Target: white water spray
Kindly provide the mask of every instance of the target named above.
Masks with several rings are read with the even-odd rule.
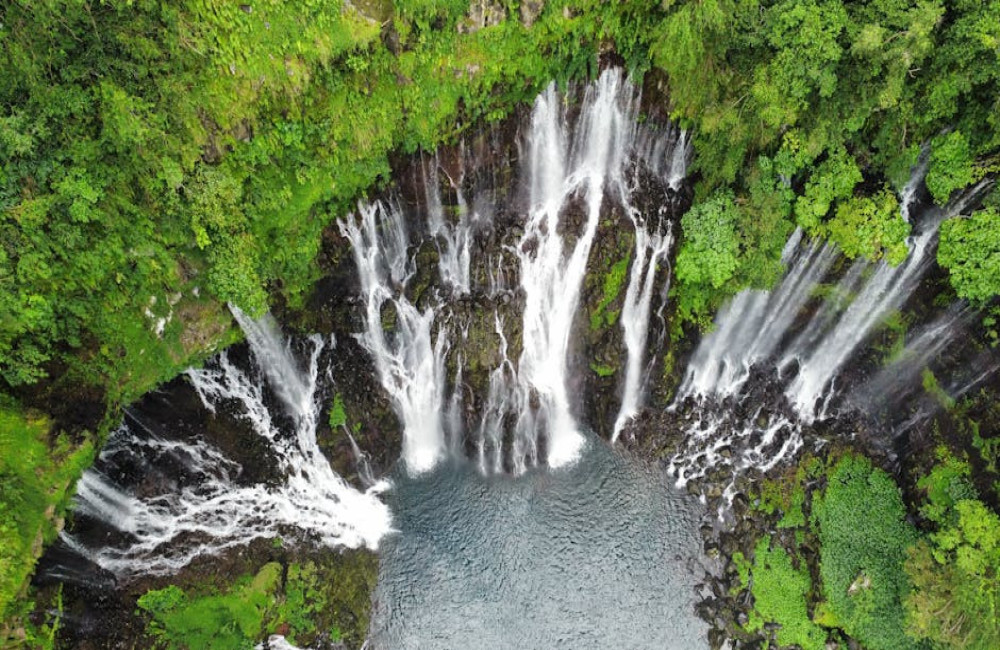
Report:
[[[944,209],[930,208],[915,226],[922,229],[908,240],[909,257],[897,267],[860,261],[852,265],[798,333],[792,336],[796,320],[804,311],[839,256],[832,244],[805,243],[797,230],[788,241],[782,257],[789,269],[780,284],[773,291],[744,291],[718,312],[715,330],[701,341],[687,370],[672,411],[687,418],[684,439],[669,467],[680,483],[731,467],[734,475],[751,468],[764,472],[803,446],[803,426],[830,417],[832,407],[842,398],[834,382],[843,369],[864,347],[874,329],[909,298],[932,262],[938,226],[944,219],[964,211],[987,184],[983,182],[959,194]],[[957,317],[945,317],[914,340],[914,354],[925,360],[941,349],[932,340],[957,322]],[[903,218],[910,218],[911,203],[927,171],[924,155],[901,194]],[[776,400],[770,388],[747,382],[755,365],[774,370],[776,383],[784,393]],[[744,408],[759,403],[755,411]]]
[[[470,245],[472,237],[472,217],[462,191],[460,182],[449,178],[450,184],[457,194],[458,202],[458,221],[453,226],[446,218],[440,193],[437,155],[431,164],[425,166],[423,184],[424,184],[428,226],[431,237],[435,239],[439,253],[438,264],[440,274],[443,281],[451,286],[453,291],[459,295],[469,294],[471,288],[470,265],[471,258]]]
[[[529,172],[531,180],[531,207],[525,232],[517,251],[521,268],[521,285],[525,298],[522,336],[523,346],[518,366],[518,381],[523,395],[536,395],[539,406],[536,413],[523,412],[518,421],[518,440],[538,440],[545,435],[548,465],[558,467],[576,459],[585,441],[572,415],[567,386],[570,337],[579,302],[581,286],[600,217],[606,185],[624,185],[624,165],[634,143],[637,95],[623,90],[625,82],[619,70],[608,70],[587,90],[575,139],[570,143],[554,84],[535,103],[529,140]],[[578,195],[585,200],[585,220],[572,248],[566,251],[566,241],[560,233],[560,215],[568,200]]]
[[[240,467],[199,436],[187,442],[161,440],[148,431],[137,437],[125,424],[114,434],[101,456],[142,448],[173,459],[200,479],[194,484],[146,499],[124,490],[97,469],[89,469],[78,484],[77,513],[97,519],[129,536],[129,546],[91,549],[67,533],[62,536],[69,546],[116,574],[175,572],[198,556],[215,554],[260,538],[274,538],[296,529],[322,545],[377,548],[381,538],[391,529],[390,512],[376,495],[388,486],[383,482],[362,493],[335,474],[317,445],[315,434],[320,408],[316,395],[319,358],[326,344],[318,337],[312,337],[308,371],[302,372],[270,316],[254,322],[235,308],[233,313],[245,330],[257,371],[266,377],[294,424],[292,437],[278,429],[265,402],[261,381],[235,367],[224,353],[215,366],[188,371],[188,377],[210,413],[222,402],[237,404],[239,416],[250,424],[254,433],[266,440],[286,478],[281,485],[246,485],[239,482]]]
[[[352,215],[340,222],[341,232],[350,240],[358,269],[365,308],[365,331],[360,339],[371,355],[383,386],[389,395],[404,429],[402,457],[409,471],[417,473],[429,470],[445,457],[447,448],[442,415],[445,407],[444,358],[447,350],[446,339],[441,331],[436,338],[431,334],[435,316],[431,307],[421,312],[404,296],[403,291],[412,273],[403,270],[412,268],[403,216],[398,206],[381,202],[359,206],[357,217]],[[386,333],[383,318],[386,307],[394,310],[395,322],[391,333]]]
[[[959,196],[942,210],[935,210],[928,216],[922,232],[909,238],[908,245],[910,252],[905,261],[894,267],[883,260],[876,264],[872,275],[829,332],[811,349],[793,345],[783,365],[789,365],[792,359],[798,362],[799,372],[786,391],[786,395],[804,422],[811,422],[819,417],[825,417],[824,405],[829,403],[831,383],[842,368],[868,338],[873,329],[910,296],[932,263],[937,239],[937,229],[941,222],[963,211],[981,188],[977,185]],[[855,263],[860,275],[870,263],[862,260]],[[918,165],[914,174],[922,174],[927,171]]]

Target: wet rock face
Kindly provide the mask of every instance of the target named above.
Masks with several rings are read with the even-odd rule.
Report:
[[[539,242],[523,239],[531,183],[524,172],[525,126],[530,124],[527,111],[434,153],[398,158],[393,161],[393,185],[372,200],[391,201],[404,212],[413,272],[400,291],[419,311],[436,310],[432,334],[445,333],[450,345],[445,358],[446,395],[460,395],[465,436],[478,428],[489,390],[490,374],[503,363],[498,322],[506,344],[506,358],[516,366],[522,349],[521,330],[525,297],[520,285],[520,254],[531,253]],[[672,189],[663,177],[652,171],[637,152],[626,170],[630,206],[623,205],[615,190],[605,192],[598,229],[591,248],[570,343],[567,387],[578,422],[610,438],[620,404],[626,357],[621,318],[636,243],[634,218],[653,233],[679,232],[679,216],[689,207],[691,193],[688,183]],[[339,343],[334,377],[350,377],[340,394],[347,414],[364,414],[355,439],[379,468],[389,468],[399,452],[400,429],[365,351],[351,336],[365,329],[360,282],[349,242],[334,225],[325,232],[321,260],[323,274],[310,304],[309,328],[336,335]],[[661,393],[668,310],[664,308],[671,264],[661,262],[655,273],[655,292],[647,344],[645,373],[654,378],[643,392]],[[468,286],[460,287],[445,275],[443,258],[454,244],[429,215],[435,209],[448,229],[460,223],[468,230]],[[569,197],[560,214],[558,230],[568,255],[585,229],[589,213],[583,192]],[[394,310],[387,306],[382,315],[383,330],[391,337],[396,327]],[[580,100],[571,96],[563,108],[571,121],[580,113]],[[324,445],[346,459],[346,435],[343,440]],[[654,121],[643,126],[653,132],[659,128]],[[330,440],[338,440],[338,432],[331,431]],[[334,460],[339,471],[346,461]]]

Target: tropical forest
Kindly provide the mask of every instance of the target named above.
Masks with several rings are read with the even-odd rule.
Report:
[[[1000,625],[1000,0],[3,0],[0,4],[0,650],[598,650],[999,650]]]

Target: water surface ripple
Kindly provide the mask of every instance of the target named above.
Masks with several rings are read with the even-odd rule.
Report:
[[[698,504],[670,487],[660,474],[626,458],[593,438],[580,460],[568,468],[532,470],[519,477],[483,476],[468,462],[450,463],[417,478],[398,477],[389,499],[398,532],[383,540],[370,647],[377,650],[434,649],[475,649],[610,648],[689,650],[707,648],[706,627],[694,614],[695,585],[704,574],[698,540]]]

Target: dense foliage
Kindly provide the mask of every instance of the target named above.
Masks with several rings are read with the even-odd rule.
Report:
[[[916,503],[908,510],[893,479],[864,457],[850,454],[823,462],[808,455],[798,467],[777,478],[764,481],[758,488],[755,510],[771,521],[777,533],[761,535],[753,544],[752,562],[747,562],[739,552],[732,556],[730,571],[739,576],[735,593],[749,586],[754,602],[745,630],[773,637],[780,646],[825,647],[826,639],[852,638],[866,648],[947,648],[985,650],[1000,645],[1000,519],[972,485],[973,468],[942,445],[930,470],[915,480]],[[962,420],[972,402],[953,411],[949,418]],[[914,528],[909,519],[920,521],[922,530]],[[983,473],[996,477],[996,465]],[[995,496],[999,483],[989,491]]]
[[[909,551],[906,569],[914,588],[906,603],[911,633],[914,637],[932,640],[947,648],[978,650],[1000,647],[1000,517],[977,498],[976,491],[969,481],[970,467],[966,464],[951,460],[941,464],[919,483],[927,492],[927,502],[921,512],[936,525],[936,531]]]
[[[746,629],[760,631],[767,622],[779,624],[776,640],[780,646],[796,644],[804,648],[824,648],[829,631],[845,634],[871,649],[907,649],[914,646],[907,634],[903,603],[910,589],[904,566],[908,550],[918,539],[917,531],[906,520],[906,509],[894,480],[864,457],[849,454],[825,465],[814,458],[806,459],[794,473],[782,480],[764,482],[760,489],[758,511],[768,516],[780,515],[775,527],[788,532],[770,539],[762,537],[756,544],[752,569],[754,608]],[[807,485],[813,487],[808,518],[803,515]],[[818,556],[801,552],[806,548],[818,550]],[[825,489],[814,489],[825,476]],[[815,574],[810,571],[809,562],[815,562]]]
[[[763,537],[756,546],[752,568],[753,581],[754,609],[747,625],[749,631],[761,631],[767,622],[780,621],[781,625],[776,634],[776,640],[780,646],[796,645],[805,650],[823,650],[826,645],[826,634],[822,628],[811,620],[808,610],[808,596],[811,586],[808,569],[803,563],[797,568],[787,552],[781,547],[770,548],[770,541]]]
[[[123,384],[150,385],[219,335],[215,321],[200,323],[200,314],[229,301],[254,314],[268,305],[268,291],[278,291],[295,304],[312,283],[321,229],[387,172],[390,152],[432,148],[477,119],[498,119],[517,103],[531,99],[547,81],[592,71],[603,30],[628,26],[628,9],[575,2],[594,11],[585,20],[551,6],[527,29],[513,4],[484,26],[465,17],[465,2],[349,3],[316,1],[291,5],[273,1],[243,5],[212,0],[165,4],[149,0],[93,3],[47,0],[7,4],[0,29],[0,123],[0,283],[0,380],[14,388],[55,373],[119,391]],[[144,366],[160,366],[162,376],[136,376]]]
[[[820,573],[830,619],[867,647],[877,650],[906,649],[912,645],[905,635],[902,602],[910,589],[903,567],[907,548],[916,541],[916,532],[906,520],[906,511],[898,487],[890,476],[872,466],[871,462],[862,457],[847,456],[835,466],[829,476],[829,485],[822,498],[814,502],[813,513],[819,530],[820,550]]]
[[[706,198],[719,186],[736,189],[736,213],[725,216],[739,234],[775,230],[774,222],[797,223],[809,233],[834,239],[848,256],[884,257],[896,264],[905,256],[905,238],[909,232],[884,181],[901,190],[924,144],[930,147],[927,185],[934,200],[942,204],[955,191],[998,169],[1000,145],[1000,2],[930,0],[925,2],[814,0],[751,1],[725,0],[710,2],[672,2],[650,45],[653,64],[668,72],[674,115],[696,126],[696,165],[702,176],[700,195]],[[776,259],[781,248],[770,246],[770,258],[751,245],[734,254],[730,244],[721,240],[711,256],[727,260],[713,279],[728,278],[724,294],[769,281],[771,274],[762,271],[761,259]],[[761,218],[751,210],[756,156],[770,155],[779,178],[796,194],[793,211],[775,210]],[[695,274],[678,278],[680,300],[698,311],[684,314],[704,321],[720,300],[717,289]],[[700,230],[708,223],[694,219],[685,225],[681,255],[696,255],[717,234]],[[993,278],[981,282],[981,296],[1000,294],[1000,284]]]
[[[293,562],[284,566],[276,561],[266,563],[253,574],[243,576],[223,590],[207,587],[185,589],[175,585],[148,591],[137,600],[138,607],[147,617],[147,631],[157,646],[170,650],[250,650],[270,634],[281,633],[292,643],[313,645],[318,639],[360,648],[367,634],[371,603],[370,596],[377,570],[377,560],[369,554],[354,553],[343,556],[333,555],[324,562]]]
[[[48,440],[50,423],[43,417],[23,414],[16,404],[0,401],[0,642],[4,641],[2,621],[15,607],[15,603],[34,567],[36,555],[43,543],[52,541],[56,534],[59,521],[65,511],[72,486],[83,470],[93,459],[93,450],[90,444],[75,447],[64,435],[55,440]]]
[[[992,207],[973,213],[969,218],[957,217],[942,223],[938,256],[939,263],[948,270],[951,283],[960,297],[981,303],[996,295],[1000,280],[1000,211]]]

